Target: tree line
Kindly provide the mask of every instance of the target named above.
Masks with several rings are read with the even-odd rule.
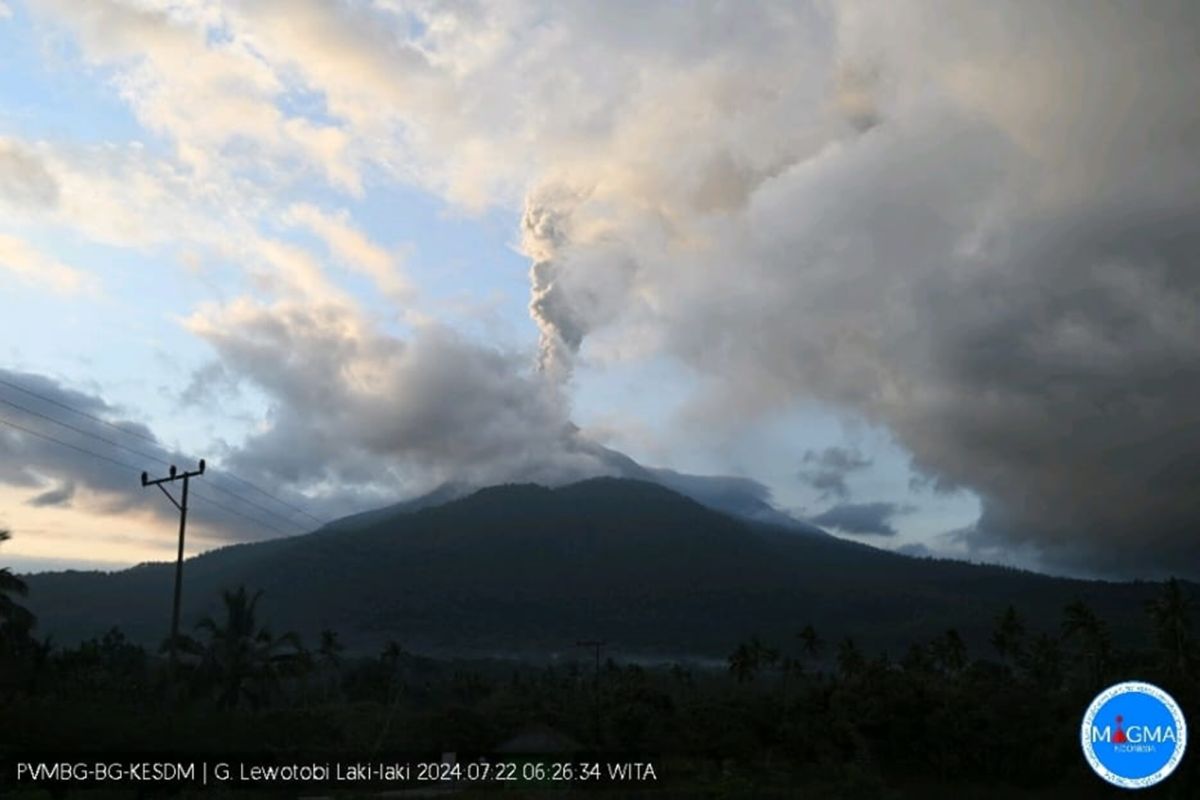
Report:
[[[345,752],[491,752],[528,729],[552,729],[561,745],[587,751],[659,754],[697,787],[734,796],[770,796],[770,787],[809,786],[817,796],[898,797],[971,790],[973,786],[1008,786],[1015,796],[1090,796],[1098,787],[1078,754],[1077,725],[1094,693],[1119,679],[1148,679],[1170,690],[1188,714],[1198,706],[1198,655],[1188,585],[1169,579],[1146,608],[1144,642],[1116,642],[1106,623],[1083,602],[1068,603],[1057,620],[1027,620],[1015,605],[997,610],[988,650],[973,653],[954,628],[897,654],[866,651],[851,637],[800,624],[790,641],[767,641],[753,635],[732,647],[723,669],[687,662],[645,665],[610,657],[594,666],[584,653],[536,663],[422,657],[391,641],[372,654],[348,652],[337,632],[327,629],[309,646],[293,632],[274,632],[258,612],[261,593],[241,586],[224,591],[219,614],[202,619],[178,642],[179,668],[169,669],[166,643],[152,652],[115,629],[69,648],[36,636],[36,619],[21,602],[27,590],[21,579],[5,568],[0,571],[0,718],[0,750],[45,747],[169,748]],[[1182,793],[1198,786],[1194,758],[1168,783]]]

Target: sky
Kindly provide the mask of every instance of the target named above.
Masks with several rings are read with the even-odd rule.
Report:
[[[848,538],[896,550],[1108,578],[1200,576],[1200,402],[1200,13],[1194,3],[842,1],[732,3],[118,0],[0,2],[0,524],[15,534],[0,555],[19,569],[117,567],[174,557],[176,510],[137,476],[206,458],[210,471],[196,481],[187,552],[309,530],[323,521],[453,485],[530,481],[557,484],[615,471],[614,451],[649,466],[738,480],[783,510]]]

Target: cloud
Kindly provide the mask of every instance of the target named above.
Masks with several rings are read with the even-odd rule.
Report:
[[[312,205],[303,203],[291,205],[286,218],[289,222],[306,227],[323,241],[333,256],[348,267],[369,277],[385,295],[398,301],[403,301],[411,295],[412,289],[402,273],[395,256],[371,241],[350,222],[349,213],[343,212],[331,214]]]
[[[578,55],[528,39],[533,61],[552,55],[560,81],[591,95],[592,125],[578,125],[563,99],[539,94],[538,116],[562,125],[505,126],[487,145],[509,149],[516,164],[527,151],[506,138],[515,129],[542,148],[525,203],[524,245],[532,260],[532,311],[543,332],[543,362],[561,375],[597,332],[650,333],[655,344],[716,379],[721,397],[708,405],[726,417],[772,412],[804,397],[887,427],[938,485],[969,487],[984,499],[980,532],[1002,548],[1034,548],[1046,565],[1137,574],[1200,570],[1190,533],[1200,500],[1188,481],[1200,443],[1189,403],[1200,388],[1200,280],[1191,266],[1200,254],[1195,183],[1200,176],[1197,110],[1189,77],[1200,70],[1194,45],[1200,15],[1191,3],[1166,3],[1153,13],[1070,2],[1041,4],[1032,13],[1019,4],[888,3],[832,4],[828,16],[792,5],[739,8],[737,20],[697,14],[712,25],[696,37],[692,21],[660,11],[635,33],[610,27],[620,10],[584,15],[573,7],[552,15],[558,36],[580,48]],[[589,36],[616,66],[605,85],[578,75],[589,63]],[[439,41],[456,57],[454,27]],[[637,82],[626,83],[625,64],[638,65]]]
[[[916,558],[936,558],[943,557],[924,544],[916,542],[906,544],[896,548],[896,552]]]
[[[76,490],[76,484],[72,481],[68,480],[59,485],[28,500],[27,504],[36,507],[69,507]]]
[[[88,503],[88,510],[115,513],[134,505],[134,490],[141,491],[135,467],[152,468],[154,464],[117,446],[81,432],[85,431],[103,436],[118,444],[120,439],[128,439],[128,443],[139,442],[62,408],[68,406],[86,414],[107,420],[138,436],[152,436],[144,426],[122,419],[117,410],[98,396],[66,388],[55,380],[38,374],[0,370],[0,417],[6,422],[0,429],[0,451],[4,465],[0,470],[0,482],[10,486],[42,490],[27,499],[35,506],[47,506],[64,487],[72,487],[62,499],[78,498],[84,488],[97,495],[96,501]],[[163,448],[144,441],[143,451],[155,457],[171,458]],[[22,387],[40,396],[30,395],[14,387]],[[52,482],[56,488],[46,491],[44,486]],[[131,463],[127,469],[120,463]]]
[[[201,309],[188,320],[189,328],[214,348],[225,375],[255,387],[271,400],[273,411],[265,431],[251,437],[227,457],[233,468],[271,483],[284,482],[301,487],[358,486],[364,496],[387,500],[448,481],[479,485],[508,481],[557,483],[612,471],[570,424],[568,407],[559,389],[532,371],[525,356],[474,343],[451,330],[435,325],[419,326],[404,340],[382,331],[353,306],[304,300],[264,304],[244,298],[226,306]]]
[[[830,447],[820,451],[809,450],[805,452],[802,461],[805,466],[797,473],[801,481],[822,493],[822,496],[833,496],[843,499],[849,495],[846,479],[849,474],[866,469],[873,464],[873,460],[864,456],[857,450],[838,447]]]
[[[139,472],[165,473],[168,464],[189,467],[191,458],[165,447],[145,425],[131,420],[98,395],[68,388],[55,379],[38,374],[0,369],[0,486],[13,492],[31,509],[72,508],[79,518],[103,526],[107,518],[119,519],[134,529],[150,524],[169,530],[178,523],[177,511],[155,492],[152,496],[140,485]],[[226,476],[217,464],[191,488],[195,503],[189,514],[189,540],[210,545],[231,539],[257,539],[285,533],[300,533],[312,526],[311,521],[288,518],[295,515],[285,507],[273,506],[274,514],[267,514],[228,493],[247,495],[246,489]],[[273,493],[295,504],[309,504],[307,500],[283,486],[272,485]],[[79,537],[83,531],[73,530],[69,536]]]
[[[474,210],[496,203],[523,210],[522,246],[531,258],[531,313],[541,331],[541,369],[553,381],[566,382],[574,362],[600,334],[671,354],[712,379],[711,413],[738,420],[812,401],[887,428],[937,486],[970,488],[984,501],[977,537],[1000,551],[1030,549],[1051,566],[1144,575],[1174,570],[1200,576],[1192,534],[1200,500],[1194,489],[1200,434],[1191,406],[1200,389],[1200,199],[1200,113],[1191,76],[1200,73],[1200,9],[1185,0],[1156,3],[1153,10],[1078,0],[1041,3],[871,2],[637,5],[619,3],[350,5],[293,0],[224,6],[204,4],[35,4],[77,37],[89,63],[107,71],[142,122],[172,142],[191,175],[243,171],[275,189],[314,174],[344,192],[366,191],[371,180],[410,180]],[[518,425],[566,417],[522,382],[487,380],[498,356],[486,348],[465,360],[487,388],[522,386]],[[383,373],[403,374],[410,346],[356,333],[356,345],[383,348]],[[293,424],[306,431],[313,401],[345,391],[334,387],[285,387],[301,405]],[[415,455],[420,436],[401,431],[392,443]],[[445,341],[420,353],[461,351]]]
[[[56,292],[75,293],[86,290],[96,291],[97,283],[92,276],[82,271],[61,263],[43,254],[26,242],[15,237],[0,233],[0,270],[5,270],[24,282],[47,287]]]
[[[52,206],[57,202],[59,186],[40,157],[17,141],[0,138],[0,198],[17,205]]]
[[[835,506],[810,519],[813,524],[834,529],[847,533],[859,535],[888,536],[895,536],[897,532],[888,521],[897,514],[904,513],[906,509],[893,503],[883,502],[871,502],[869,503],[848,503]]]
[[[361,192],[361,178],[355,166],[347,160],[345,134],[335,125],[288,113],[282,107],[288,88],[276,70],[262,59],[247,36],[229,35],[221,8],[209,3],[187,4],[108,2],[80,6],[63,0],[33,0],[30,10],[72,32],[88,64],[114,70],[114,84],[145,128],[174,140],[179,159],[202,176],[267,164],[279,171],[315,168],[333,184],[351,193]]]

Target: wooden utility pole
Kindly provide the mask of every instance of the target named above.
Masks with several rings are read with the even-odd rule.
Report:
[[[204,459],[200,459],[197,471],[179,473],[175,465],[170,465],[168,477],[150,480],[146,472],[142,472],[141,479],[142,486],[157,486],[180,512],[180,520],[177,557],[175,573],[173,607],[169,648],[170,668],[173,679],[177,669],[177,647],[181,597],[182,573],[188,504],[189,479],[204,474],[206,465]],[[181,502],[177,500],[162,484],[183,480]]]

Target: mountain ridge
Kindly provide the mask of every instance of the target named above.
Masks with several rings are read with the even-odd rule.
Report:
[[[461,498],[352,529],[324,528],[302,536],[225,547],[188,559],[184,573],[183,628],[188,631],[202,615],[218,613],[220,591],[240,585],[263,591],[262,616],[277,630],[296,630],[310,641],[324,628],[335,629],[350,648],[368,653],[390,640],[431,653],[558,653],[580,638],[600,638],[627,654],[666,653],[708,658],[726,656],[737,642],[756,635],[780,642],[810,622],[829,637],[852,636],[869,648],[895,649],[954,627],[977,646],[986,646],[992,620],[1012,601],[1029,619],[1057,618],[1066,603],[1083,598],[1112,622],[1119,639],[1142,635],[1142,610],[1157,584],[1080,581],[991,566],[914,558],[831,537],[798,536],[785,528],[726,515],[658,484],[618,478],[598,478],[554,488],[522,483],[490,487]],[[170,564],[146,564],[116,573],[65,572],[30,575],[30,606],[41,618],[41,630],[67,642],[95,635],[116,623],[134,639],[157,645],[166,630],[173,570]]]

